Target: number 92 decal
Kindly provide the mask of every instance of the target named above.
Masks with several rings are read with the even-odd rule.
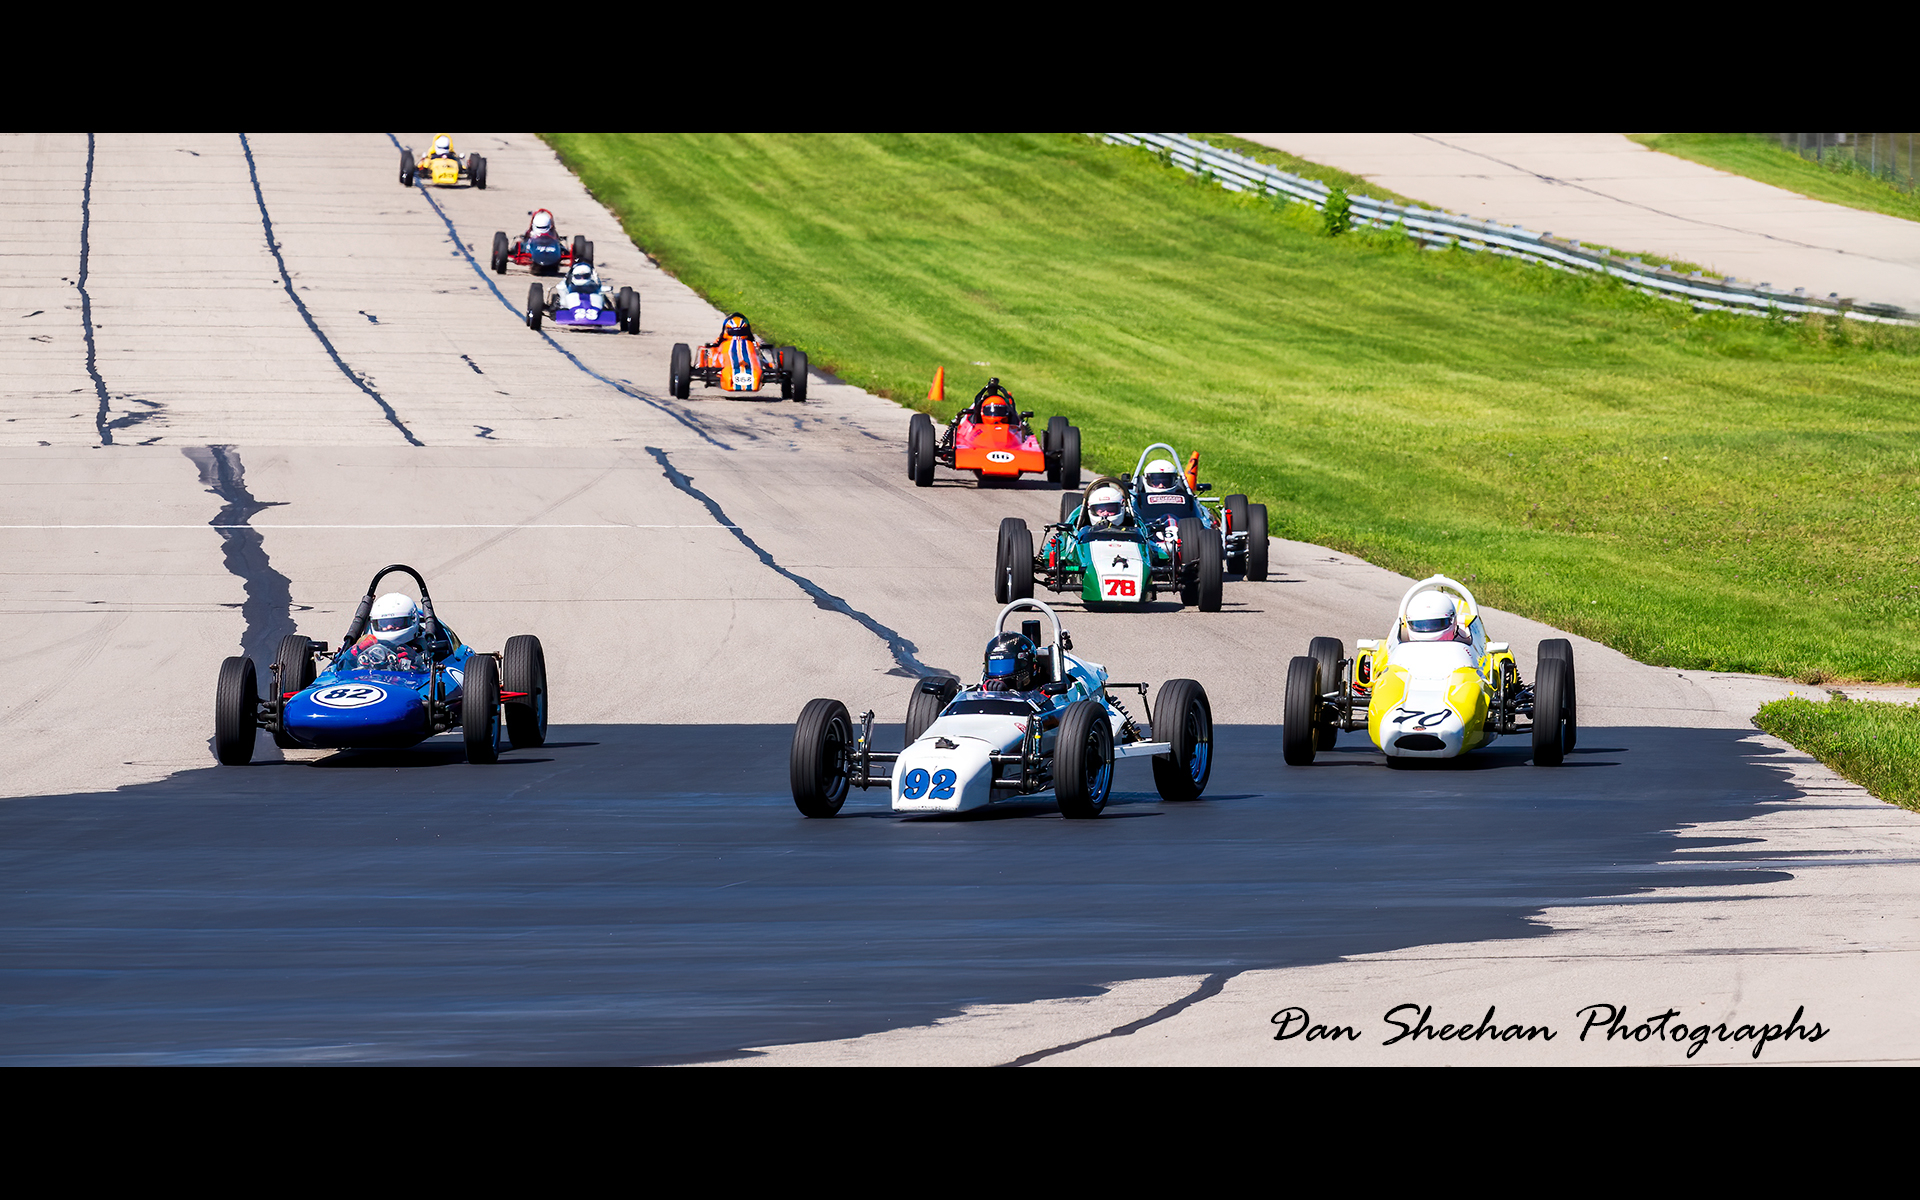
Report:
[[[915,768],[907,773],[901,784],[901,794],[903,798],[912,800],[926,796],[939,801],[953,798],[956,773],[950,769],[939,769],[930,775],[925,769]]]

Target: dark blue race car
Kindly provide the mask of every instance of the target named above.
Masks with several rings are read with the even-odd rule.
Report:
[[[270,695],[260,698],[252,659],[232,656],[222,663],[216,688],[215,749],[220,763],[240,766],[251,761],[257,729],[265,728],[282,749],[404,748],[455,728],[461,729],[470,763],[496,762],[502,717],[513,748],[537,747],[546,740],[548,699],[543,650],[537,636],[512,636],[499,655],[475,651],[435,617],[425,580],[413,568],[395,563],[377,572],[340,645],[323,671],[317,666],[328,647],[295,633],[283,638],[270,670]],[[419,588],[421,614],[421,654],[403,658],[364,636],[379,583],[396,571],[411,576]]]

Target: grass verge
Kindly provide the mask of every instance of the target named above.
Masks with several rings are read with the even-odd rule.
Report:
[[[1653,149],[1823,201],[1911,220],[1920,220],[1920,195],[1872,174],[1866,163],[1856,162],[1850,150],[1831,152],[1825,162],[1809,161],[1765,134],[1739,133],[1671,133],[1630,135],[1633,140]]]
[[[918,407],[935,366],[946,365],[958,401],[993,374],[1041,416],[1063,412],[1082,426],[1089,467],[1130,470],[1141,446],[1159,438],[1202,451],[1205,478],[1269,502],[1275,534],[1342,549],[1415,577],[1442,570],[1467,582],[1482,599],[1610,644],[1643,661],[1693,668],[1846,679],[1920,680],[1920,640],[1912,635],[1920,584],[1920,342],[1912,330],[1820,319],[1792,324],[1690,310],[1616,284],[1462,251],[1426,252],[1397,234],[1323,236],[1311,210],[1210,187],[1144,153],[1072,135],[728,135],[550,134],[548,140],[640,245],[694,289],[852,383]]]
[[[1754,718],[1755,724],[1812,756],[1881,799],[1920,812],[1920,706],[1870,701],[1854,701],[1837,695],[1825,703],[1794,697],[1767,703]]]

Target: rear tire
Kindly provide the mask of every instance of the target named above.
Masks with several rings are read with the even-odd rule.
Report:
[[[1060,523],[1064,524],[1070,521],[1074,513],[1080,506],[1082,499],[1081,492],[1062,492],[1060,503]]]
[[[804,352],[794,349],[791,354],[790,381],[792,400],[797,403],[806,403],[808,395],[808,357]]]
[[[910,697],[906,712],[904,744],[909,747],[930,727],[958,691],[958,681],[949,676],[933,675],[921,678]]]
[[[681,400],[687,400],[690,390],[691,354],[689,346],[683,342],[673,345],[670,358],[670,372],[669,385],[670,395]]]
[[[1197,588],[1198,608],[1203,612],[1218,612],[1222,608],[1224,573],[1223,550],[1218,529],[1203,529],[1198,565],[1199,573]]]
[[[585,255],[583,261],[590,266],[595,265],[595,251],[594,244],[591,240],[585,241]]]
[[[1565,704],[1569,683],[1570,661],[1558,658],[1547,658],[1537,662],[1534,686],[1534,711],[1532,739],[1533,759],[1536,766],[1560,766],[1568,749]]]
[[[588,243],[584,235],[575,235],[570,245],[570,261],[569,266],[580,263],[590,263],[587,250]]]
[[[303,691],[312,685],[316,672],[309,639],[303,635],[289,634],[281,638],[274,660],[281,670],[269,677],[277,680],[278,693],[268,698],[272,711],[283,713],[286,693]],[[269,730],[275,745],[282,749],[305,748],[281,729],[277,727]]]
[[[1544,639],[1539,645],[1536,662],[1553,656],[1566,661],[1566,691],[1563,712],[1565,724],[1564,747],[1568,752],[1575,748],[1577,741],[1577,686],[1571,644],[1567,638]]]
[[[1269,573],[1268,540],[1268,518],[1267,507],[1263,504],[1250,504],[1248,508],[1248,537],[1244,568],[1244,578],[1249,581],[1266,581]]]
[[[251,659],[243,655],[226,658],[220,667],[216,687],[214,747],[218,761],[225,765],[245,765],[251,762],[257,727],[258,698],[256,672]]]
[[[1223,564],[1219,533],[1209,528],[1196,516],[1179,519],[1177,526],[1180,545],[1180,590],[1183,604],[1208,612],[1219,611],[1222,601]]]
[[[1071,819],[1096,818],[1104,808],[1110,792],[1114,765],[1112,734],[1107,711],[1098,701],[1082,700],[1070,705],[1062,717],[1057,737],[1053,763],[1054,788],[1058,807],[1064,817]]]
[[[501,687],[503,691],[526,693],[526,697],[504,700],[508,734],[514,749],[534,748],[545,744],[548,727],[548,690],[543,648],[538,638],[532,635],[518,635],[510,638],[505,645],[501,670]]]
[[[1309,765],[1314,761],[1318,740],[1314,722],[1320,694],[1319,663],[1311,656],[1296,656],[1289,661],[1283,700],[1283,720],[1282,743],[1284,761],[1290,765]]]
[[[1226,496],[1223,506],[1226,517],[1226,529],[1228,534],[1242,534],[1248,529],[1248,501],[1244,494]],[[1227,555],[1225,566],[1228,571],[1243,574],[1245,570],[1244,540],[1241,553]]]
[[[1156,739],[1171,743],[1170,753],[1152,758],[1152,768],[1157,790],[1165,801],[1185,801],[1197,799],[1203,792],[1211,773],[1212,725],[1210,705],[1203,687],[1194,680],[1173,679],[1162,686],[1152,730]]]
[[[932,419],[926,414],[917,412],[910,418],[908,442],[908,475],[916,487],[930,487],[933,480],[933,470],[935,463],[935,436]]]
[[[491,764],[498,761],[500,688],[497,664],[491,656],[476,654],[468,658],[462,680],[462,733],[469,764]]]
[[[1043,441],[1043,450],[1047,468],[1047,478],[1050,483],[1058,484],[1061,479],[1061,457],[1064,441],[1064,432],[1068,424],[1067,420],[1064,416],[1056,415],[1049,418],[1045,430]]]
[[[540,283],[531,283],[527,304],[526,317],[528,328],[538,333],[541,328],[545,310],[545,295]]]
[[[1340,664],[1344,656],[1344,645],[1339,639],[1328,637],[1315,637],[1310,642],[1308,653],[1315,660],[1318,667],[1322,693],[1340,687]],[[1316,748],[1320,750],[1331,750],[1337,742],[1338,729],[1329,723],[1322,723],[1316,729]]]
[[[806,705],[795,726],[790,753],[790,786],[797,809],[806,817],[832,817],[842,808],[850,789],[850,759],[855,738],[845,704],[833,699],[814,699]]]
[[[402,148],[400,155],[399,181],[402,187],[411,188],[414,184],[416,165],[413,160],[410,151]]]
[[[502,231],[497,231],[493,237],[490,265],[492,270],[497,274],[506,274],[510,252],[510,247],[507,235]]]
[[[473,154],[470,161],[470,171],[474,187],[480,190],[485,190],[487,186],[487,163],[485,158],[478,154]]]
[[[1031,599],[1033,595],[1033,557],[1031,533],[1023,519],[1016,517],[1004,517],[999,528],[995,583],[995,601],[1003,604],[1019,599]]]
[[[630,286],[622,286],[616,294],[616,310],[620,318],[620,328],[623,333],[638,334],[638,297]]]
[[[1062,432],[1060,464],[1058,483],[1065,489],[1078,490],[1081,486],[1081,436],[1077,426],[1067,425]]]

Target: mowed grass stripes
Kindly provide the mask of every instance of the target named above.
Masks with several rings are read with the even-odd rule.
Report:
[[[744,310],[760,332],[805,348],[816,366],[916,407],[936,366],[947,366],[951,408],[994,374],[1042,416],[1063,412],[1083,427],[1090,467],[1129,470],[1142,444],[1162,439],[1203,452],[1203,477],[1269,503],[1275,534],[1337,547],[1416,577],[1440,569],[1468,581],[1484,599],[1613,645],[1642,660],[1694,668],[1884,680],[1920,679],[1914,612],[1920,589],[1919,345],[1912,331],[1820,321],[1799,325],[1691,312],[1612,284],[1462,252],[1422,252],[1396,236],[1326,238],[1309,211],[1222,192],[1133,151],[1074,135],[544,135],[647,252],[720,307]]]

